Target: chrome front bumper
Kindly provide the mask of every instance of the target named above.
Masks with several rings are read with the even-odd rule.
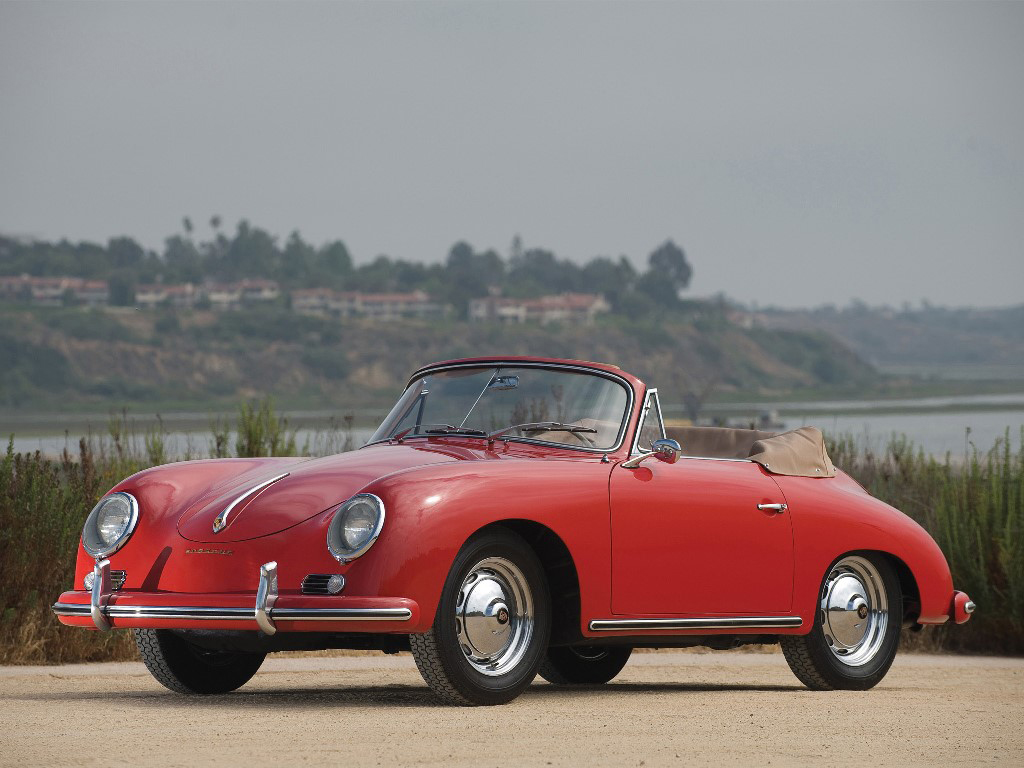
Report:
[[[53,613],[66,622],[82,625],[81,619],[89,618],[97,630],[108,631],[114,627],[145,626],[152,621],[158,622],[153,626],[173,626],[174,622],[228,622],[233,627],[238,621],[271,636],[278,631],[277,622],[409,622],[414,618],[416,606],[412,601],[402,599],[362,598],[281,598],[278,593],[277,563],[272,561],[261,566],[259,584],[253,606],[178,604],[190,597],[207,597],[202,595],[179,595],[168,593],[153,593],[148,596],[166,604],[144,604],[133,598],[143,598],[147,596],[117,592],[117,603],[111,604],[110,560],[102,560],[95,565],[93,584],[88,603],[59,601],[52,606]],[[343,603],[362,603],[362,605],[343,605]],[[302,604],[288,606],[288,602]]]

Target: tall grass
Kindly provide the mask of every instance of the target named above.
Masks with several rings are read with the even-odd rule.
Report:
[[[927,456],[904,437],[893,437],[882,452],[876,453],[845,436],[828,446],[832,460],[862,484],[870,493],[902,510],[928,530],[948,558],[955,587],[968,593],[979,607],[969,624],[932,630],[929,644],[940,648],[1024,654],[1024,428],[1013,446],[1009,430],[989,450],[981,452],[966,436],[965,455],[956,459],[948,455],[941,461]]]
[[[135,658],[135,647],[128,632],[103,633],[68,629],[59,624],[50,609],[58,594],[72,587],[76,552],[84,519],[103,494],[123,478],[142,469],[176,459],[200,458],[203,454],[189,443],[181,455],[170,457],[166,445],[166,431],[159,417],[156,426],[140,432],[124,411],[110,418],[105,435],[82,437],[74,451],[68,446],[57,459],[38,453],[18,454],[13,451],[13,436],[0,463],[0,664],[25,663],[57,663]],[[277,417],[269,400],[240,406],[236,427],[235,455],[319,455],[353,447],[352,417],[332,421],[299,451],[285,419]],[[224,423],[211,426],[210,456],[227,456],[231,426]]]
[[[89,632],[61,627],[49,609],[58,594],[72,586],[75,554],[85,517],[104,492],[127,475],[169,459],[162,422],[141,433],[124,412],[111,419],[105,435],[82,438],[74,451],[67,447],[59,458],[14,453],[10,442],[0,466],[0,663],[53,663],[136,658],[130,634]],[[916,647],[1024,654],[1024,430],[1015,447],[1008,434],[985,452],[970,446],[963,460],[929,458],[904,437],[894,437],[882,451],[874,451],[845,436],[829,443],[833,460],[875,495],[915,518],[935,537],[950,562],[955,586],[969,593],[980,607],[968,625],[928,631]],[[285,420],[276,416],[269,401],[240,407],[234,430],[227,422],[213,423],[206,453],[188,445],[180,458],[228,455],[233,441],[236,456],[284,453],[322,455],[353,449],[352,417],[332,421],[299,450]]]
[[[35,454],[14,454],[11,441],[0,465],[0,584],[0,663],[52,663],[123,658],[132,651],[127,633],[61,633],[49,608],[58,594],[71,586],[75,555],[84,518],[102,494],[125,475],[142,468],[146,462],[105,451],[99,456],[84,437],[80,442],[77,461],[66,448],[57,461]]]

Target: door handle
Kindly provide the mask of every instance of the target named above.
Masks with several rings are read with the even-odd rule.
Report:
[[[788,505],[785,503],[769,503],[767,504],[757,504],[757,508],[762,511],[773,511],[780,514],[788,509]]]

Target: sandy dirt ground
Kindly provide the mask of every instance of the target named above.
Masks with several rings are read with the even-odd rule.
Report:
[[[408,655],[325,658],[270,657],[256,678],[234,694],[203,698],[181,697],[159,686],[139,663],[0,668],[0,765],[96,765],[165,766],[218,765],[485,766],[830,765],[1024,765],[1024,659],[901,655],[885,680],[873,691],[814,693],[801,688],[778,653],[671,653],[636,653],[618,679],[609,685],[569,690],[538,681],[518,700],[503,707],[466,709],[436,705]]]

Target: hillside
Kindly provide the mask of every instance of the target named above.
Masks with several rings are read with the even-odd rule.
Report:
[[[223,312],[141,312],[133,309],[17,308],[8,306],[0,311],[0,409],[96,410],[131,405],[151,409],[232,407],[239,399],[269,394],[283,407],[350,409],[388,406],[416,366],[437,360],[477,355],[530,354],[613,362],[659,387],[666,404],[740,391],[765,395],[804,390],[854,393],[872,385],[878,375],[858,357],[823,334],[761,329],[745,330],[726,322],[710,308],[687,319],[630,321],[611,317],[589,326],[476,323],[416,320],[376,322],[362,318],[331,320],[277,310]]]
[[[932,375],[942,378],[1024,378],[1024,305],[988,309],[927,307],[898,310],[856,304],[842,309],[827,307],[810,310],[764,310],[747,314],[749,325],[776,330],[823,331],[839,339],[867,361],[887,371]]]

